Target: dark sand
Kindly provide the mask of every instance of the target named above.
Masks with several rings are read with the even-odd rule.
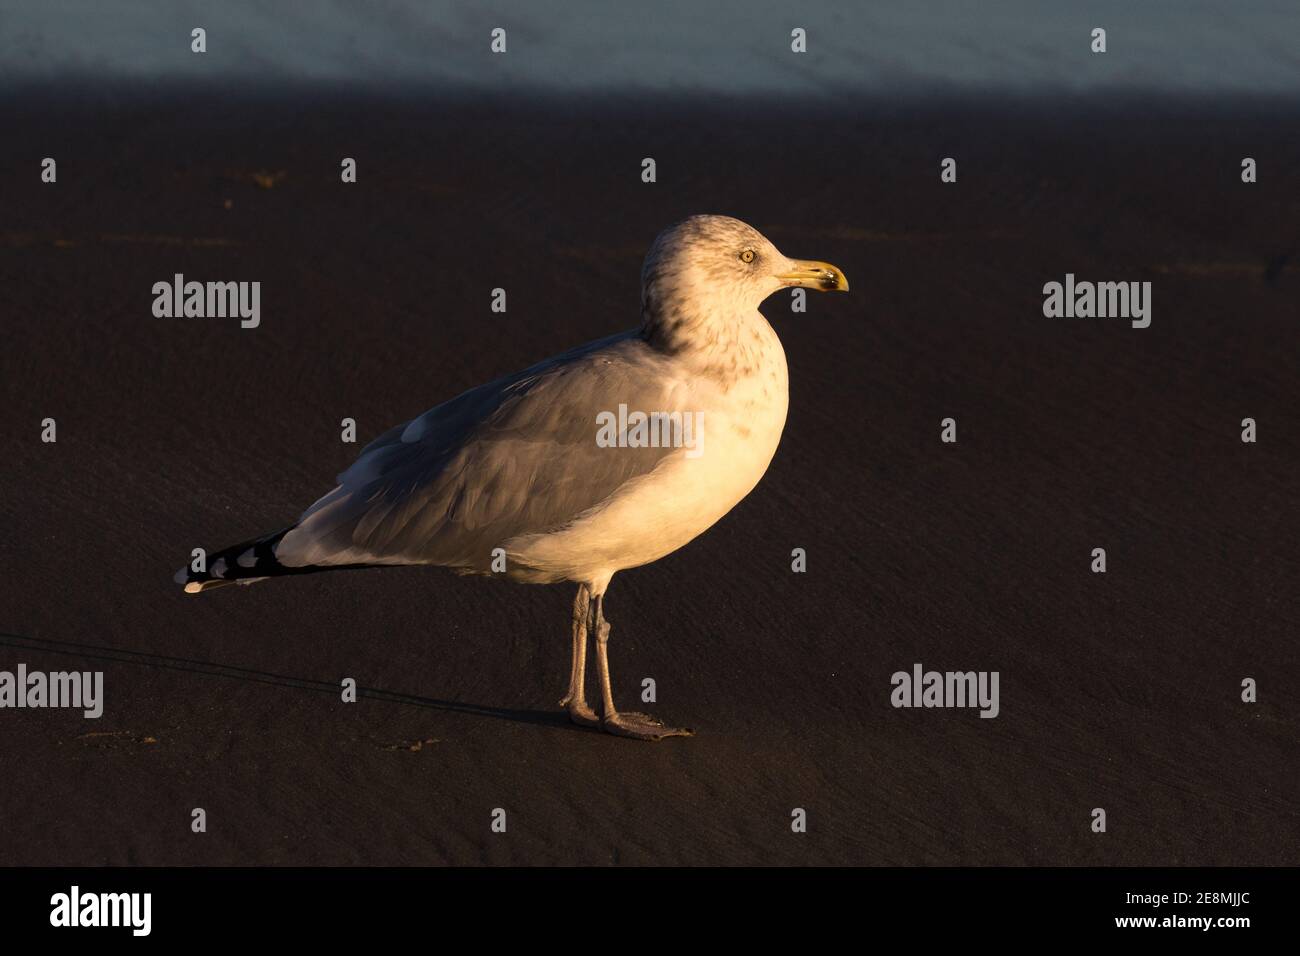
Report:
[[[91,91],[59,96],[24,89],[4,100],[0,445],[0,669],[103,669],[108,707],[98,722],[64,711],[0,711],[0,864],[1297,864],[1297,711],[1300,219],[1300,109],[1294,104],[1105,103],[802,106],[796,103],[440,103],[435,99],[285,98]],[[698,737],[646,745],[571,727],[556,706],[567,677],[569,588],[526,587],[417,569],[335,573],[186,597],[170,579],[194,545],[215,548],[291,521],[356,454],[337,439],[340,418],[357,418],[361,442],[472,385],[636,322],[640,258],[660,228],[691,212],[726,212],[753,222],[787,253],[841,264],[854,289],[790,316],[783,296],[764,306],[787,348],[792,384],[787,434],[765,481],[715,529],[661,563],[616,576],[608,599],[616,693],[632,709],[643,676],[658,681],[657,713],[697,728]],[[197,280],[261,280],[263,326],[242,332],[234,320],[154,319],[150,286],[178,272]],[[889,675],[918,661],[935,670],[999,670],[1002,714],[891,708]],[[1153,281],[1154,323],[1042,317],[1041,285],[1069,271],[1084,279]],[[368,690],[357,705],[340,704],[337,682],[350,675]],[[960,183],[940,185],[938,159],[958,157]],[[58,158],[58,185],[38,183],[39,158]],[[359,184],[339,184],[340,157],[359,159]],[[509,314],[489,313],[489,290],[508,288]],[[939,420],[958,419],[959,444],[940,444]],[[1259,160],[1259,184],[1238,181],[1244,155]],[[640,183],[641,157],[658,159],[659,183]],[[43,417],[58,419],[58,444],[38,440]],[[1238,700],[1243,677],[1259,681],[1259,703]],[[1095,546],[1108,549],[1108,574],[1088,571]],[[790,572],[791,548],[808,549],[808,573]],[[790,832],[791,808],[807,808],[809,832]],[[1257,445],[1238,439],[1245,416],[1259,421]],[[206,808],[208,833],[190,833],[191,808]],[[508,834],[489,832],[494,807],[508,810]],[[1107,809],[1108,833],[1089,832],[1092,808]],[[253,174],[284,172],[268,189]]]

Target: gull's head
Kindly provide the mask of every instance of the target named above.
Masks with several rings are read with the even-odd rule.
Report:
[[[801,287],[824,291],[848,291],[848,284],[841,269],[822,261],[789,259],[756,229],[737,219],[715,215],[696,215],[668,228],[657,237],[646,257],[642,271],[642,311],[647,320],[668,320],[673,309],[690,308],[711,311],[753,311],[768,296],[785,287]]]

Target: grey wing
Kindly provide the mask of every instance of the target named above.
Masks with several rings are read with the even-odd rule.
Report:
[[[598,413],[616,411],[620,402],[632,409],[673,411],[685,390],[663,371],[663,359],[633,333],[625,333],[572,351],[515,375],[471,390],[380,436],[363,450],[357,461],[339,477],[338,486],[311,506],[275,549],[277,560],[288,567],[381,564],[435,564],[470,570],[487,570],[493,549],[512,537],[559,528],[611,497],[626,482],[650,472],[672,448],[604,448],[596,443]]]

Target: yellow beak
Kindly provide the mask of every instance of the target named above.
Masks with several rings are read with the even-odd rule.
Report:
[[[795,260],[793,269],[776,277],[785,285],[811,288],[820,291],[849,291],[849,285],[842,271],[837,267],[826,262]]]

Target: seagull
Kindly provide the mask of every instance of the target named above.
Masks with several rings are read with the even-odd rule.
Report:
[[[568,693],[560,702],[573,722],[629,738],[649,740],[692,734],[648,715],[615,708],[607,651],[612,626],[604,617],[605,596],[613,574],[658,560],[687,544],[721,519],[758,484],[777,450],[788,408],[788,364],[777,336],[757,306],[782,287],[847,292],[844,272],[827,262],[789,259],[756,229],[732,217],[698,214],[669,227],[655,239],[642,265],[640,326],[575,348],[517,373],[471,389],[378,436],[295,523],[196,560],[175,575],[188,594],[282,576],[339,569],[430,565],[528,583],[577,583],[571,627],[572,652]],[[590,634],[595,638],[602,713],[587,704],[586,660]]]

